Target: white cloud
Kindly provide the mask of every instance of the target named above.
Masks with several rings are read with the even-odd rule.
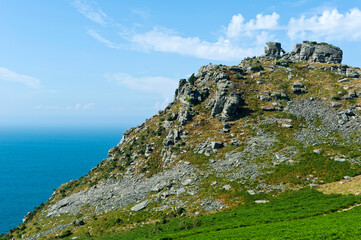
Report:
[[[141,34],[137,34],[132,37],[131,41],[136,44],[136,49],[149,51],[150,50],[162,52],[175,53],[187,56],[213,60],[239,60],[247,56],[252,56],[257,53],[259,53],[259,49],[247,48],[241,48],[233,45],[229,40],[221,38],[216,42],[213,43],[201,40],[197,37],[187,37],[185,38],[178,35],[171,31],[162,29],[162,30],[155,28],[154,30]]]
[[[47,110],[78,110],[76,111],[82,110],[86,110],[91,108],[96,104],[92,103],[84,104],[79,104],[79,103],[72,106],[71,105],[69,106],[51,105],[40,105],[34,106],[34,109]]]
[[[252,30],[253,31],[262,30],[274,30],[278,28],[279,28],[278,21],[280,17],[281,16],[274,12],[270,15],[257,14],[256,19],[252,19],[248,22],[244,22],[245,18],[241,15],[243,14],[233,15],[232,19],[227,28],[226,34],[228,38],[233,38],[238,37],[244,35],[251,35]]]
[[[161,95],[164,98],[169,98],[173,96],[178,84],[177,80],[160,76],[152,77],[134,77],[128,74],[122,73],[117,73],[115,74],[105,74],[105,78],[120,85],[128,88],[134,90],[149,93],[153,93]]]
[[[328,41],[333,40],[339,40],[354,41],[361,40],[361,11],[356,8],[350,10],[343,14],[339,13],[337,9],[330,10],[326,10],[320,15],[314,15],[310,17],[303,15],[299,18],[291,18],[288,25],[288,35],[292,40],[299,39],[306,40],[304,39],[313,40],[324,40]]]
[[[99,24],[104,25],[108,24],[113,22],[113,20],[99,8],[97,7],[95,2],[91,1],[83,0],[74,0],[73,5],[79,12],[92,21]]]
[[[121,45],[118,45],[106,39],[99,34],[94,30],[88,30],[87,33],[89,35],[101,43],[102,43],[106,46],[110,48],[119,49],[121,48]]]
[[[28,87],[37,89],[42,87],[40,80],[39,80],[36,78],[30,76],[19,74],[8,69],[0,67],[0,80],[20,83],[25,85]]]

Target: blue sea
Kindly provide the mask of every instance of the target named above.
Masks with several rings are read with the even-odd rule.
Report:
[[[36,206],[46,202],[53,192],[53,190],[62,184],[71,180],[76,179],[85,174],[105,158],[109,149],[119,143],[125,128],[89,128],[85,129],[69,128],[59,128],[55,129],[51,128],[11,128],[7,129],[0,129],[0,234],[4,233],[22,223],[22,218]]]

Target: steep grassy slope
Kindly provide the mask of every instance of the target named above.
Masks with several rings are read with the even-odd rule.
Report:
[[[343,212],[338,211],[347,208],[361,202],[361,197],[349,195],[324,195],[314,190],[305,189],[298,191],[285,193],[265,204],[248,204],[235,209],[230,210],[205,216],[200,216],[189,218],[183,217],[168,221],[158,222],[153,225],[135,229],[129,232],[115,235],[110,235],[97,239],[213,239],[227,239],[231,238],[244,239],[299,239],[344,238],[358,239],[360,230],[359,221],[360,207]]]

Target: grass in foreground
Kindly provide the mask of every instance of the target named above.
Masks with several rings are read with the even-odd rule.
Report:
[[[317,238],[336,239],[343,238],[353,239],[357,238],[361,230],[360,218],[361,208],[357,207],[348,211],[338,212],[339,211],[361,202],[361,197],[352,195],[338,195],[336,194],[326,195],[311,189],[304,189],[302,190],[284,193],[265,204],[248,204],[235,209],[213,214],[191,218],[186,217],[170,220],[169,222],[163,221],[153,225],[134,229],[124,233],[99,237],[93,237],[92,239],[182,239],[227,239],[231,238],[240,239],[302,239]],[[90,239],[88,237],[77,239]]]

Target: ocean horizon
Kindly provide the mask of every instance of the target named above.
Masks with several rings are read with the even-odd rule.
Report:
[[[49,127],[43,128],[39,127],[35,128],[0,128],[0,234],[5,233],[22,223],[23,217],[41,203],[45,203],[52,194],[54,190],[64,183],[78,178],[86,174],[94,167],[104,159],[107,158],[107,153],[110,148],[118,144],[126,127],[82,128],[71,127],[53,128]]]

